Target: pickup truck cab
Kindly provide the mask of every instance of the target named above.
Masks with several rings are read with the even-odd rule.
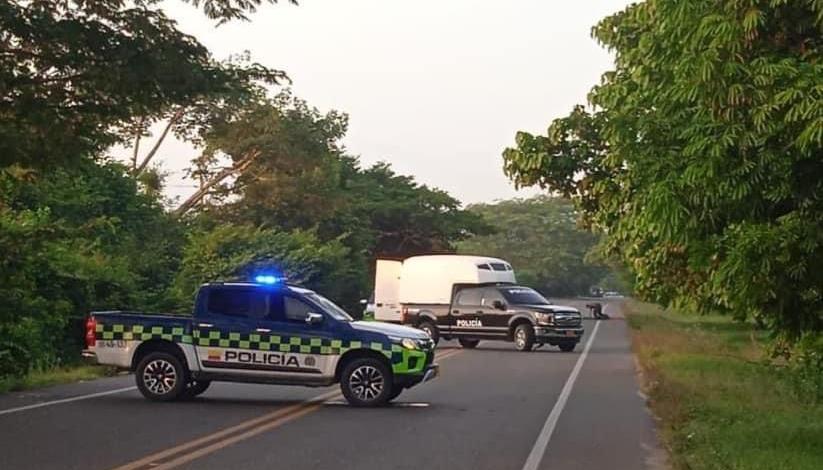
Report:
[[[83,354],[101,363],[134,371],[138,389],[148,399],[162,401],[193,397],[205,391],[212,381],[244,382],[286,385],[325,386],[339,383],[345,397],[353,406],[373,406],[383,404],[395,398],[405,389],[435,377],[439,368],[433,363],[434,343],[425,332],[404,326],[354,321],[345,311],[318,293],[292,285],[261,283],[209,283],[200,287],[192,316],[135,313],[121,311],[93,312],[86,321],[86,349]]]
[[[507,283],[482,284],[454,285],[451,303],[447,305],[423,304],[404,304],[402,314],[402,323],[423,330],[437,343],[440,338],[449,339],[456,338],[464,348],[475,348],[481,340],[494,340],[513,341],[519,351],[531,351],[534,346],[547,344],[557,346],[563,351],[572,351],[583,336],[582,317],[576,308],[552,304],[539,293],[530,288]]]

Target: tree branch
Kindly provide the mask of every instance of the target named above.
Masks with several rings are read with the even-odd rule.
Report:
[[[132,158],[132,162],[131,169],[133,173],[136,171],[138,155],[139,151],[140,143],[142,135],[142,131],[145,119],[144,117],[141,117],[136,134]]]
[[[246,170],[261,153],[259,150],[253,150],[247,156],[235,163],[232,167],[226,168],[220,172],[207,182],[175,210],[174,213],[178,217],[183,215],[200,203],[212,188],[233,174],[237,173],[241,173]]]
[[[183,110],[180,109],[170,118],[166,126],[155,144],[140,164],[134,171],[134,176],[140,175],[156,154],[158,150],[168,134],[173,125],[179,121],[183,114]]]

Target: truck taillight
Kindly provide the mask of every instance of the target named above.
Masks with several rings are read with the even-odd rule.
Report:
[[[87,348],[91,348],[95,346],[95,340],[97,320],[93,316],[89,316],[86,321],[85,326],[85,344]]]
[[[401,309],[401,318],[400,316],[401,323],[406,323],[408,312],[408,307],[404,306]]]

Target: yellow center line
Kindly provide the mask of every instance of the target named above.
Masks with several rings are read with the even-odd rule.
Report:
[[[174,468],[239,442],[275,428],[322,408],[325,401],[342,398],[342,394],[338,391],[332,391],[302,402],[244,422],[205,436],[145,457],[116,468],[112,470],[140,470],[146,468],[154,470],[166,470]],[[453,349],[436,356],[437,361],[460,354],[464,349]]]
[[[338,391],[332,391],[309,400],[293,405],[287,407],[224,429],[215,433],[204,436],[185,443],[145,457],[114,469],[115,470],[135,470],[143,467],[155,462],[185,451],[224,437],[251,427],[262,424],[270,420],[279,418],[299,410],[307,405],[319,401],[323,401],[337,396],[341,393]]]

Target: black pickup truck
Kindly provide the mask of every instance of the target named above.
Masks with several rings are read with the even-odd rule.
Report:
[[[563,351],[572,351],[583,335],[580,312],[573,307],[554,305],[533,289],[511,284],[481,284],[465,285],[455,284],[450,305],[416,304],[403,304],[401,322],[427,332],[436,343],[440,338],[447,339],[456,338],[464,348],[475,348],[480,340],[492,340],[513,341],[519,351],[530,351],[536,345],[540,346],[547,344],[558,347]]]

